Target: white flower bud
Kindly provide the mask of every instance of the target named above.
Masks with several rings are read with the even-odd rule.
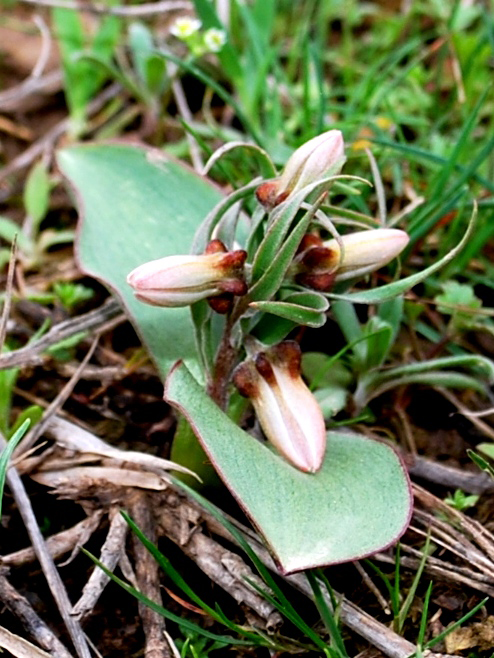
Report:
[[[340,246],[335,238],[323,243],[323,246],[331,251],[336,265],[336,274],[335,281],[342,281],[356,277],[360,277],[379,269],[388,263],[401,253],[410,240],[407,233],[399,229],[389,228],[380,228],[350,233],[342,237],[343,253],[340,261]]]
[[[345,161],[343,136],[339,130],[330,130],[306,142],[295,151],[289,159],[282,173],[280,178],[261,184],[256,192],[258,201],[270,209],[283,201],[290,195],[302,189],[311,183],[330,175],[335,175],[339,173]]]
[[[127,277],[127,281],[134,289],[137,299],[152,305],[167,307],[178,307],[190,305],[200,300],[228,293],[235,295],[244,295],[248,289],[243,277],[243,267],[246,257],[246,252],[242,250],[227,252],[223,250],[201,255],[174,255],[146,263],[133,270]],[[212,242],[221,244],[218,240]]]
[[[294,341],[285,341],[277,345],[257,353],[254,358],[248,359],[238,366],[234,373],[234,382],[241,394],[251,399],[259,422],[267,438],[273,445],[292,465],[305,472],[315,472],[321,467],[325,452],[326,442],[326,433],[323,415],[315,398],[301,378],[300,362],[301,358],[300,347]]]

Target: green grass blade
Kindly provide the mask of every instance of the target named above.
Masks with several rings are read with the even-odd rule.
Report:
[[[16,447],[25,434],[31,422],[30,419],[26,419],[10,439],[3,450],[0,455],[0,520],[2,516],[2,511],[3,495],[7,471],[8,471],[10,459]]]
[[[489,601],[490,597],[486,597],[481,601],[473,608],[456,622],[454,623],[437,636],[431,640],[423,647],[424,651],[429,649],[435,645],[441,642],[453,631],[464,623],[469,619]]]
[[[428,534],[423,550],[423,554],[411,586],[403,603],[399,612],[398,619],[395,620],[397,633],[401,634],[411,606],[415,597],[416,591],[426,564],[430,542],[430,535]]]
[[[82,546],[81,551],[90,558],[110,579],[135,598],[142,603],[165,618],[176,623],[183,628],[206,638],[223,644],[237,646],[252,646],[252,642],[238,639],[228,636],[223,636],[212,633],[202,628],[198,625],[171,612],[162,606],[156,603],[118,577],[111,571],[98,559]]]
[[[422,611],[419,632],[417,642],[418,647],[420,652],[421,652],[424,643],[425,635],[427,627],[428,615],[429,604],[433,586],[432,580],[429,584],[427,591],[424,598],[423,610]]]
[[[333,613],[330,609],[325,598],[324,597],[320,585],[316,576],[312,571],[309,570],[305,572],[314,595],[314,601],[324,623],[330,635],[331,640],[335,647],[338,655],[342,658],[349,658],[339,629]]]

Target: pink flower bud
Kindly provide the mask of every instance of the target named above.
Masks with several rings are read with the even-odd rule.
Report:
[[[288,160],[280,178],[263,183],[256,192],[259,202],[269,208],[274,207],[286,199],[289,195],[299,191],[308,185],[328,175],[334,175],[339,173],[345,161],[344,150],[344,144],[342,134],[339,130],[330,130],[310,140],[297,149]]]
[[[409,235],[400,229],[388,228],[381,228],[356,232],[342,236],[343,253],[340,261],[340,246],[335,239],[324,242],[323,246],[332,252],[337,265],[336,281],[341,281],[365,275],[381,268],[400,254],[409,242]]]
[[[167,307],[178,307],[190,305],[200,300],[228,293],[235,295],[243,295],[248,291],[243,275],[243,268],[247,253],[242,250],[227,252],[219,241],[213,241],[207,253],[202,255],[174,255],[146,263],[133,270],[127,277],[127,281],[134,289],[137,299],[152,305]]]
[[[317,243],[317,236],[311,236],[310,240],[304,239],[302,247],[292,269],[295,273],[295,280],[301,284],[322,291],[329,291],[334,283],[363,276],[380,268],[392,260],[405,248],[409,241],[409,237],[403,230],[382,228],[356,232],[342,236],[343,253],[338,241],[334,239]],[[306,243],[308,248],[303,249]]]
[[[325,452],[326,442],[326,434],[324,418],[315,398],[302,380],[300,366],[301,354],[299,345],[292,341],[285,341],[255,355],[238,366],[235,370],[233,380],[242,395],[251,399],[259,422],[267,438],[274,446],[292,465],[305,472],[315,472],[321,467]]]

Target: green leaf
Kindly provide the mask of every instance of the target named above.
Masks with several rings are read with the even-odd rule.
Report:
[[[434,299],[437,305],[437,310],[441,313],[452,316],[452,320],[453,326],[457,329],[467,329],[473,327],[478,320],[478,315],[476,311],[482,308],[482,301],[476,296],[472,285],[466,284],[462,284],[454,280],[450,280],[441,284],[442,290],[442,294],[436,295]]]
[[[24,424],[28,420],[31,425],[35,425],[42,418],[43,412],[43,408],[38,405],[30,405],[20,413],[15,422],[9,433],[9,443],[16,433]]]
[[[43,162],[40,161],[32,167],[29,173],[24,190],[24,204],[27,212],[32,219],[36,229],[47,213],[49,205],[50,183],[46,166]]]
[[[380,366],[384,363],[393,342],[393,330],[390,324],[378,316],[373,316],[366,324],[364,328],[366,355],[365,363],[362,367],[367,370]]]
[[[179,358],[195,360],[194,333],[188,308],[162,309],[143,304],[135,299],[133,292],[126,282],[126,276],[135,267],[147,261],[174,254],[189,253],[192,238],[200,222],[220,199],[220,193],[192,171],[159,152],[122,144],[100,145],[90,144],[63,149],[58,155],[59,166],[77,192],[81,221],[77,244],[79,261],[83,270],[101,280],[120,296],[144,343],[148,348],[161,373],[165,375],[172,363]]]
[[[0,238],[11,244],[16,237],[18,246],[24,253],[28,253],[32,248],[31,242],[22,232],[22,228],[9,218],[0,215]]]
[[[6,476],[9,466],[10,459],[16,447],[25,434],[30,424],[31,420],[26,419],[10,439],[9,441],[0,454],[0,517],[1,519],[2,509],[3,494]]]
[[[387,445],[353,434],[329,432],[327,455],[320,471],[315,474],[302,473],[269,448],[240,429],[225,415],[203,391],[182,363],[173,369],[166,382],[165,397],[187,417],[213,464],[243,509],[263,534],[282,571],[288,573],[311,567],[349,560],[354,560],[382,549],[397,539],[407,526],[411,510],[411,498],[407,475],[396,453]]]
[[[299,292],[291,295],[282,301],[264,301],[252,302],[249,306],[255,309],[270,314],[289,320],[295,324],[317,328],[323,326],[326,321],[326,312],[329,307],[329,302],[323,296],[316,293],[306,292]]]

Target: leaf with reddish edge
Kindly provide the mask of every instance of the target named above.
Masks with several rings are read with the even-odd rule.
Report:
[[[160,309],[137,301],[132,289],[125,280],[129,272],[143,263],[170,255],[189,253],[194,234],[201,221],[222,197],[219,190],[184,165],[173,160],[160,151],[121,143],[106,144],[85,144],[62,149],[57,156],[59,166],[75,191],[81,216],[76,245],[78,260],[83,270],[103,282],[119,295],[150,354],[164,378],[173,363],[179,358],[193,362],[196,358],[193,329],[189,308]]]
[[[407,473],[395,451],[386,444],[351,433],[329,432],[327,452],[322,468],[315,474],[303,473],[292,466],[266,445],[253,438],[233,423],[204,392],[183,363],[179,363],[171,371],[165,385],[165,399],[180,410],[187,418],[219,474],[248,516],[263,535],[282,573],[290,573],[308,568],[358,559],[383,549],[397,540],[406,529],[411,515],[412,500]]]

